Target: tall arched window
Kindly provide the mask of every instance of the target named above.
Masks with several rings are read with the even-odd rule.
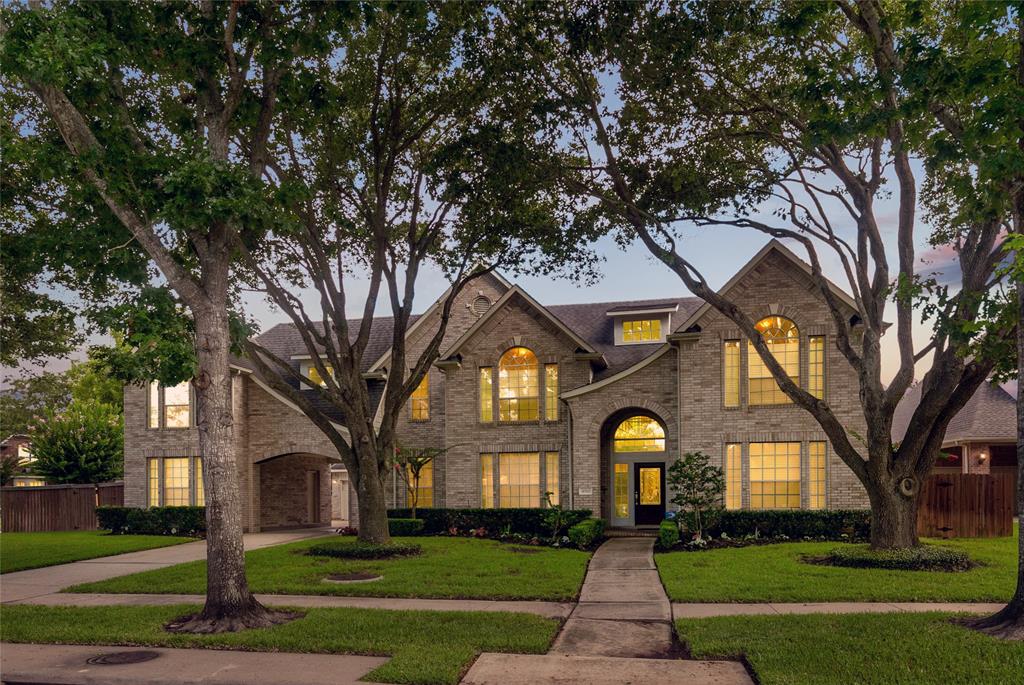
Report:
[[[770,316],[762,319],[755,325],[775,358],[795,383],[799,384],[799,330],[791,320],[781,316]],[[785,404],[791,401],[781,390],[771,373],[763,362],[751,343],[748,344],[749,405],[762,405]]]
[[[627,418],[616,427],[613,439],[613,448],[615,452],[659,452],[665,450],[665,431],[658,421],[650,417],[637,415]]]
[[[539,383],[538,360],[532,351],[524,347],[512,347],[500,357],[498,368],[499,398],[499,421],[539,421]]]

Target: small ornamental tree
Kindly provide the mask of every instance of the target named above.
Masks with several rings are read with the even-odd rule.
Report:
[[[445,453],[447,449],[435,448],[408,448],[396,446],[393,462],[395,471],[406,484],[408,496],[408,504],[411,511],[410,517],[415,519],[418,504],[420,483],[423,470],[439,456]]]
[[[121,477],[123,473],[123,419],[115,406],[89,400],[73,403],[64,411],[51,411],[35,420],[29,429],[34,459],[33,471],[51,483],[58,484],[107,482]]]
[[[721,468],[711,465],[708,456],[701,452],[686,452],[669,467],[667,475],[668,486],[673,495],[670,501],[680,507],[681,518],[689,532],[694,534],[696,540],[702,539],[703,527],[712,522],[722,509],[722,498],[725,488],[724,476]]]

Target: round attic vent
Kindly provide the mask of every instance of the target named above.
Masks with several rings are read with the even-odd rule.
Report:
[[[490,299],[483,295],[479,295],[472,301],[471,308],[472,312],[478,316],[482,316],[487,311],[491,305]]]

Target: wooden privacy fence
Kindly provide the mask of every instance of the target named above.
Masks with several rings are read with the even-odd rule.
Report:
[[[920,495],[917,528],[919,536],[948,538],[959,537],[996,537],[1012,535],[1014,503],[1014,483],[1013,474],[954,474],[933,474],[925,482]]]
[[[91,485],[60,485],[29,487],[0,487],[0,529],[7,532],[37,532],[83,530],[93,530],[97,529],[96,506],[119,506],[123,504],[123,482]]]

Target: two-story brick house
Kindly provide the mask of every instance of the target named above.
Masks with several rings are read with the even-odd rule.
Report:
[[[790,403],[734,325],[698,298],[546,306],[498,275],[487,275],[461,293],[438,360],[402,415],[399,434],[404,445],[450,448],[428,468],[421,483],[420,507],[543,507],[546,491],[564,506],[589,509],[615,526],[657,524],[666,510],[665,468],[682,452],[701,450],[724,468],[727,484],[726,505],[733,508],[846,508],[867,506],[864,491],[849,469],[834,455],[821,429],[809,414]],[[354,495],[331,445],[311,423],[241,360],[234,366],[233,395],[239,472],[248,530],[328,523],[332,518],[355,518]],[[723,292],[747,310],[784,366],[808,390],[825,398],[848,428],[864,432],[855,377],[835,347],[832,319],[803,262],[775,240],[767,245],[723,287]],[[167,388],[125,388],[125,499],[130,506],[203,503],[193,404],[187,385]],[[379,394],[390,374],[388,350],[392,321],[375,319],[364,372],[372,391]],[[315,380],[306,352],[293,326],[281,324],[260,335],[260,342]],[[436,304],[410,326],[408,345],[413,359],[436,326]],[[392,504],[405,504],[405,485],[398,478],[391,485]],[[835,287],[836,296],[856,315],[849,296]]]

